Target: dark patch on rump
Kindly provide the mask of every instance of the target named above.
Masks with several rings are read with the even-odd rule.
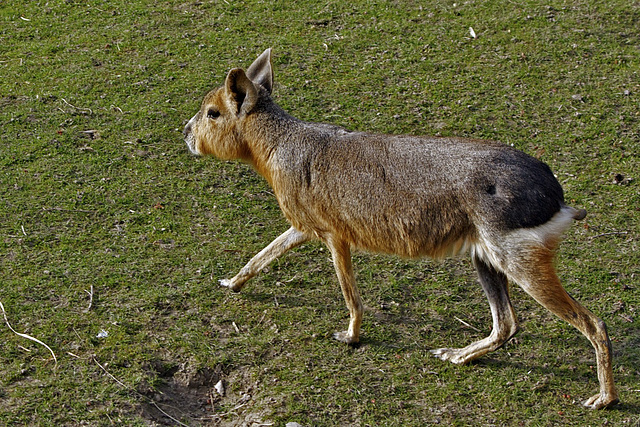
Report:
[[[562,188],[548,166],[539,160],[519,151],[513,150],[500,151],[494,160],[494,166],[491,171],[492,176],[483,178],[485,194],[491,197],[484,197],[483,204],[487,214],[499,227],[508,229],[531,228],[539,226],[549,221],[564,206],[564,196]],[[496,183],[487,185],[486,180]]]

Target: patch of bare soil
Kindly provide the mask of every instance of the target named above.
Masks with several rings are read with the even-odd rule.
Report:
[[[203,367],[187,362],[177,366],[172,366],[158,360],[149,366],[157,375],[161,382],[154,387],[147,384],[140,387],[138,391],[149,399],[139,406],[139,415],[152,426],[178,425],[199,426],[255,426],[268,424],[264,420],[269,415],[255,407],[254,396],[258,383],[251,381],[247,367],[226,373],[221,365],[211,368]]]

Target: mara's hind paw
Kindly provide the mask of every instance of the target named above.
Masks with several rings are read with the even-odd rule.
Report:
[[[583,402],[583,405],[591,409],[603,409],[610,408],[620,402],[616,395],[601,394],[597,394]]]
[[[467,362],[466,358],[463,357],[460,353],[460,349],[450,348],[441,348],[437,349],[430,350],[430,353],[435,357],[444,361],[449,361],[455,364],[463,364]]]

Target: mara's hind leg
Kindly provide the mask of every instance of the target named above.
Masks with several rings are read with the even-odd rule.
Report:
[[[291,227],[275,239],[266,247],[257,254],[231,279],[223,279],[219,281],[220,285],[227,287],[236,292],[240,291],[246,281],[253,277],[275,259],[290,250],[309,240],[310,236],[300,231],[293,227]]]
[[[585,401],[584,405],[593,409],[599,409],[609,407],[615,404],[619,401],[613,378],[612,367],[612,352],[610,340],[604,322],[572,298],[563,288],[553,265],[553,251],[546,247],[536,247],[525,251],[526,255],[518,258],[514,265],[509,267],[509,276],[540,304],[559,317],[577,328],[591,343],[595,350],[597,366],[597,372],[600,388],[600,392]]]
[[[493,326],[491,334],[487,337],[475,342],[464,348],[445,348],[430,350],[433,355],[443,360],[448,360],[457,364],[467,363],[487,353],[497,349],[516,333],[518,328],[516,316],[509,298],[507,277],[486,263],[475,255],[473,261],[479,277],[480,282],[489,302],[492,314]]]

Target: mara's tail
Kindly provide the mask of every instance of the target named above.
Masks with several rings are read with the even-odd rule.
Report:
[[[585,218],[587,214],[587,211],[584,209],[579,209],[571,208],[573,211],[573,219],[576,220],[581,220]]]

